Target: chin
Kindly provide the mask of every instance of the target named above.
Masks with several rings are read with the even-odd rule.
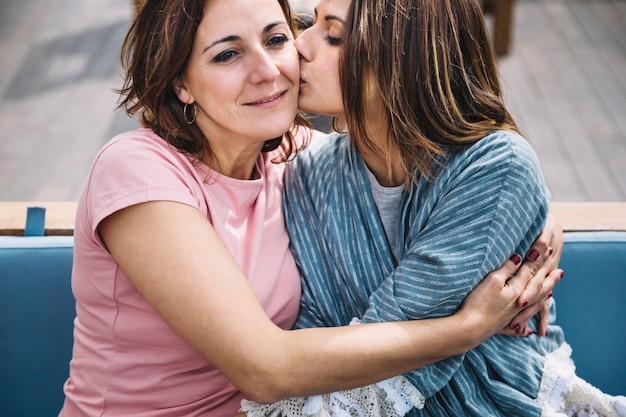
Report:
[[[277,121],[272,124],[267,126],[269,127],[265,130],[266,134],[264,136],[270,139],[274,139],[283,135],[293,126],[293,122],[295,118],[295,114],[293,118],[287,121]]]

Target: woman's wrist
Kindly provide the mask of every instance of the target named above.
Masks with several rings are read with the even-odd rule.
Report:
[[[454,335],[451,335],[452,340],[456,340],[456,344],[458,351],[453,355],[462,354],[476,347],[485,341],[490,337],[495,334],[496,330],[488,328],[484,319],[477,313],[463,309],[449,317],[450,321],[450,329],[454,329]]]

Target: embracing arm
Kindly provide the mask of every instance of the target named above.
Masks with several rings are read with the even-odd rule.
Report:
[[[108,249],[138,290],[171,328],[215,366],[247,396],[260,402],[269,402],[293,396],[315,394],[366,385],[471,349],[508,323],[520,311],[517,300],[528,279],[517,278],[504,285],[507,275],[495,276],[475,291],[477,300],[489,297],[490,303],[469,300],[459,313],[447,318],[410,322],[285,331],[276,326],[269,320],[243,274],[205,217],[193,207],[178,203],[160,201],[138,204],[114,213],[101,222],[98,231]],[[518,268],[509,261],[509,274]]]

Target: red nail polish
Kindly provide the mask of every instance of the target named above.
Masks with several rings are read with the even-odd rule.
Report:
[[[520,264],[522,259],[521,259],[520,255],[516,254],[514,254],[509,258],[515,265],[519,265]]]
[[[511,330],[517,330],[520,326],[520,324],[518,323],[514,323],[516,324],[511,324],[510,327]]]
[[[548,251],[549,255],[552,255],[554,251],[552,247],[549,247]]]
[[[532,261],[533,261],[537,260],[539,256],[539,252],[538,251],[533,249],[528,255],[528,258]]]
[[[565,273],[564,271],[561,271],[560,276],[562,279]]]
[[[528,301],[526,300],[525,299],[522,303],[522,308],[526,307],[528,305]]]
[[[548,299],[549,298],[553,296],[553,292],[551,290],[548,295]]]

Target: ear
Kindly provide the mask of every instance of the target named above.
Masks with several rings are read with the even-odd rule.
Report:
[[[193,103],[195,101],[193,97],[185,85],[183,75],[175,79],[173,83],[173,87],[176,94],[178,98],[182,103],[189,104]]]

